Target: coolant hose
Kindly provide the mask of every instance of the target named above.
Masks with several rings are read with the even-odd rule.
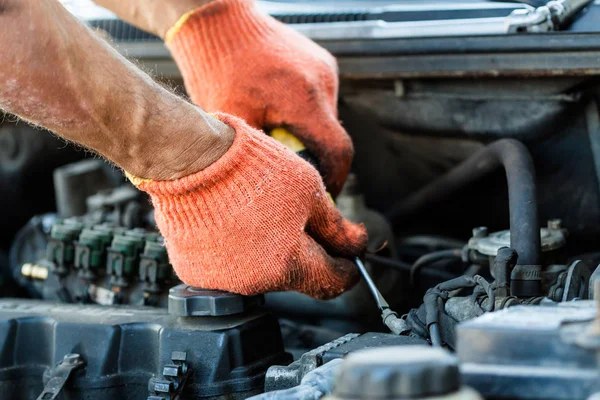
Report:
[[[537,200],[534,165],[528,150],[523,143],[513,139],[503,139],[492,143],[478,151],[469,158],[449,171],[444,175],[416,192],[390,209],[386,216],[391,220],[409,216],[422,209],[442,200],[446,197],[489,173],[499,166],[504,166],[508,185],[511,240],[511,247],[517,251],[520,265],[540,265],[540,231],[537,208]]]

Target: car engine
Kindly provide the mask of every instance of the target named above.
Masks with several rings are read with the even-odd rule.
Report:
[[[250,297],[186,286],[174,274],[148,198],[107,163],[6,115],[0,124],[0,185],[4,227],[0,235],[0,394],[5,399],[289,399],[488,399],[600,400],[600,82],[600,1],[576,0],[505,2],[483,1],[355,1],[343,2],[263,1],[263,9],[319,43],[337,57],[340,69],[339,118],[354,141],[355,157],[351,173],[335,204],[347,220],[364,223],[369,233],[369,252],[355,263],[363,278],[354,288],[334,300],[320,301],[292,291]],[[67,7],[161,80],[181,85],[181,77],[161,41],[108,14],[76,1],[64,1]]]

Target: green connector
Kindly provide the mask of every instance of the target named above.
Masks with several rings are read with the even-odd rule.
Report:
[[[142,228],[134,228],[136,229],[129,230],[124,234],[127,236],[135,237],[147,241],[158,242],[161,238],[160,234],[156,232],[147,231]]]
[[[68,222],[58,223],[53,226],[51,230],[49,243],[47,247],[47,259],[52,262],[56,263],[58,267],[65,268],[69,264],[73,262],[75,253],[74,242],[76,240],[83,228],[82,224],[70,221]]]
[[[142,256],[143,260],[151,260],[155,261],[157,268],[157,281],[161,281],[167,279],[170,275],[170,268],[169,261],[167,251],[163,244],[159,242],[153,241],[147,241]]]
[[[91,268],[95,269],[102,266],[105,259],[106,251],[112,240],[112,235],[110,231],[88,229],[84,229],[79,236],[79,240],[76,244],[76,251],[75,266],[78,268]]]
[[[144,247],[144,240],[140,238],[126,235],[116,235],[113,239],[109,249],[108,266],[107,270],[110,275],[121,277],[131,276],[136,272],[139,256]]]

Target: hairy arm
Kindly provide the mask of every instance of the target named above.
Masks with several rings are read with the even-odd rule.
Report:
[[[97,4],[106,8],[112,11],[122,19],[144,30],[152,33],[162,38],[164,38],[167,31],[176,24],[181,17],[188,12],[214,1],[215,0],[177,0],[173,1],[157,0],[92,0]]]
[[[0,60],[0,108],[33,123],[44,127],[67,139],[94,150],[136,176],[160,180],[175,179],[205,168],[226,152],[233,140],[234,134],[232,129],[164,89],[79,22],[55,0],[0,0]]]

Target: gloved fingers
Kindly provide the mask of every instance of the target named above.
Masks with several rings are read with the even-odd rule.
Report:
[[[293,268],[301,274],[300,279],[291,279],[292,289],[301,292],[318,299],[328,299],[336,297],[356,284],[359,279],[359,272],[357,267],[349,260],[341,258],[333,258],[316,242],[312,238],[307,235],[301,235],[299,242],[299,250],[297,255],[294,259],[294,264]]]
[[[297,136],[311,154],[318,160],[319,170],[329,193],[334,197],[338,195],[348,175],[354,153],[354,149],[350,138],[332,111],[327,106],[325,110],[304,115],[301,120],[296,121],[292,120],[289,124],[285,124],[291,133]]]
[[[307,223],[306,231],[330,254],[349,258],[353,258],[361,255],[366,251],[368,236],[364,225],[353,223],[344,218],[326,194],[321,191],[315,194],[312,212]]]

